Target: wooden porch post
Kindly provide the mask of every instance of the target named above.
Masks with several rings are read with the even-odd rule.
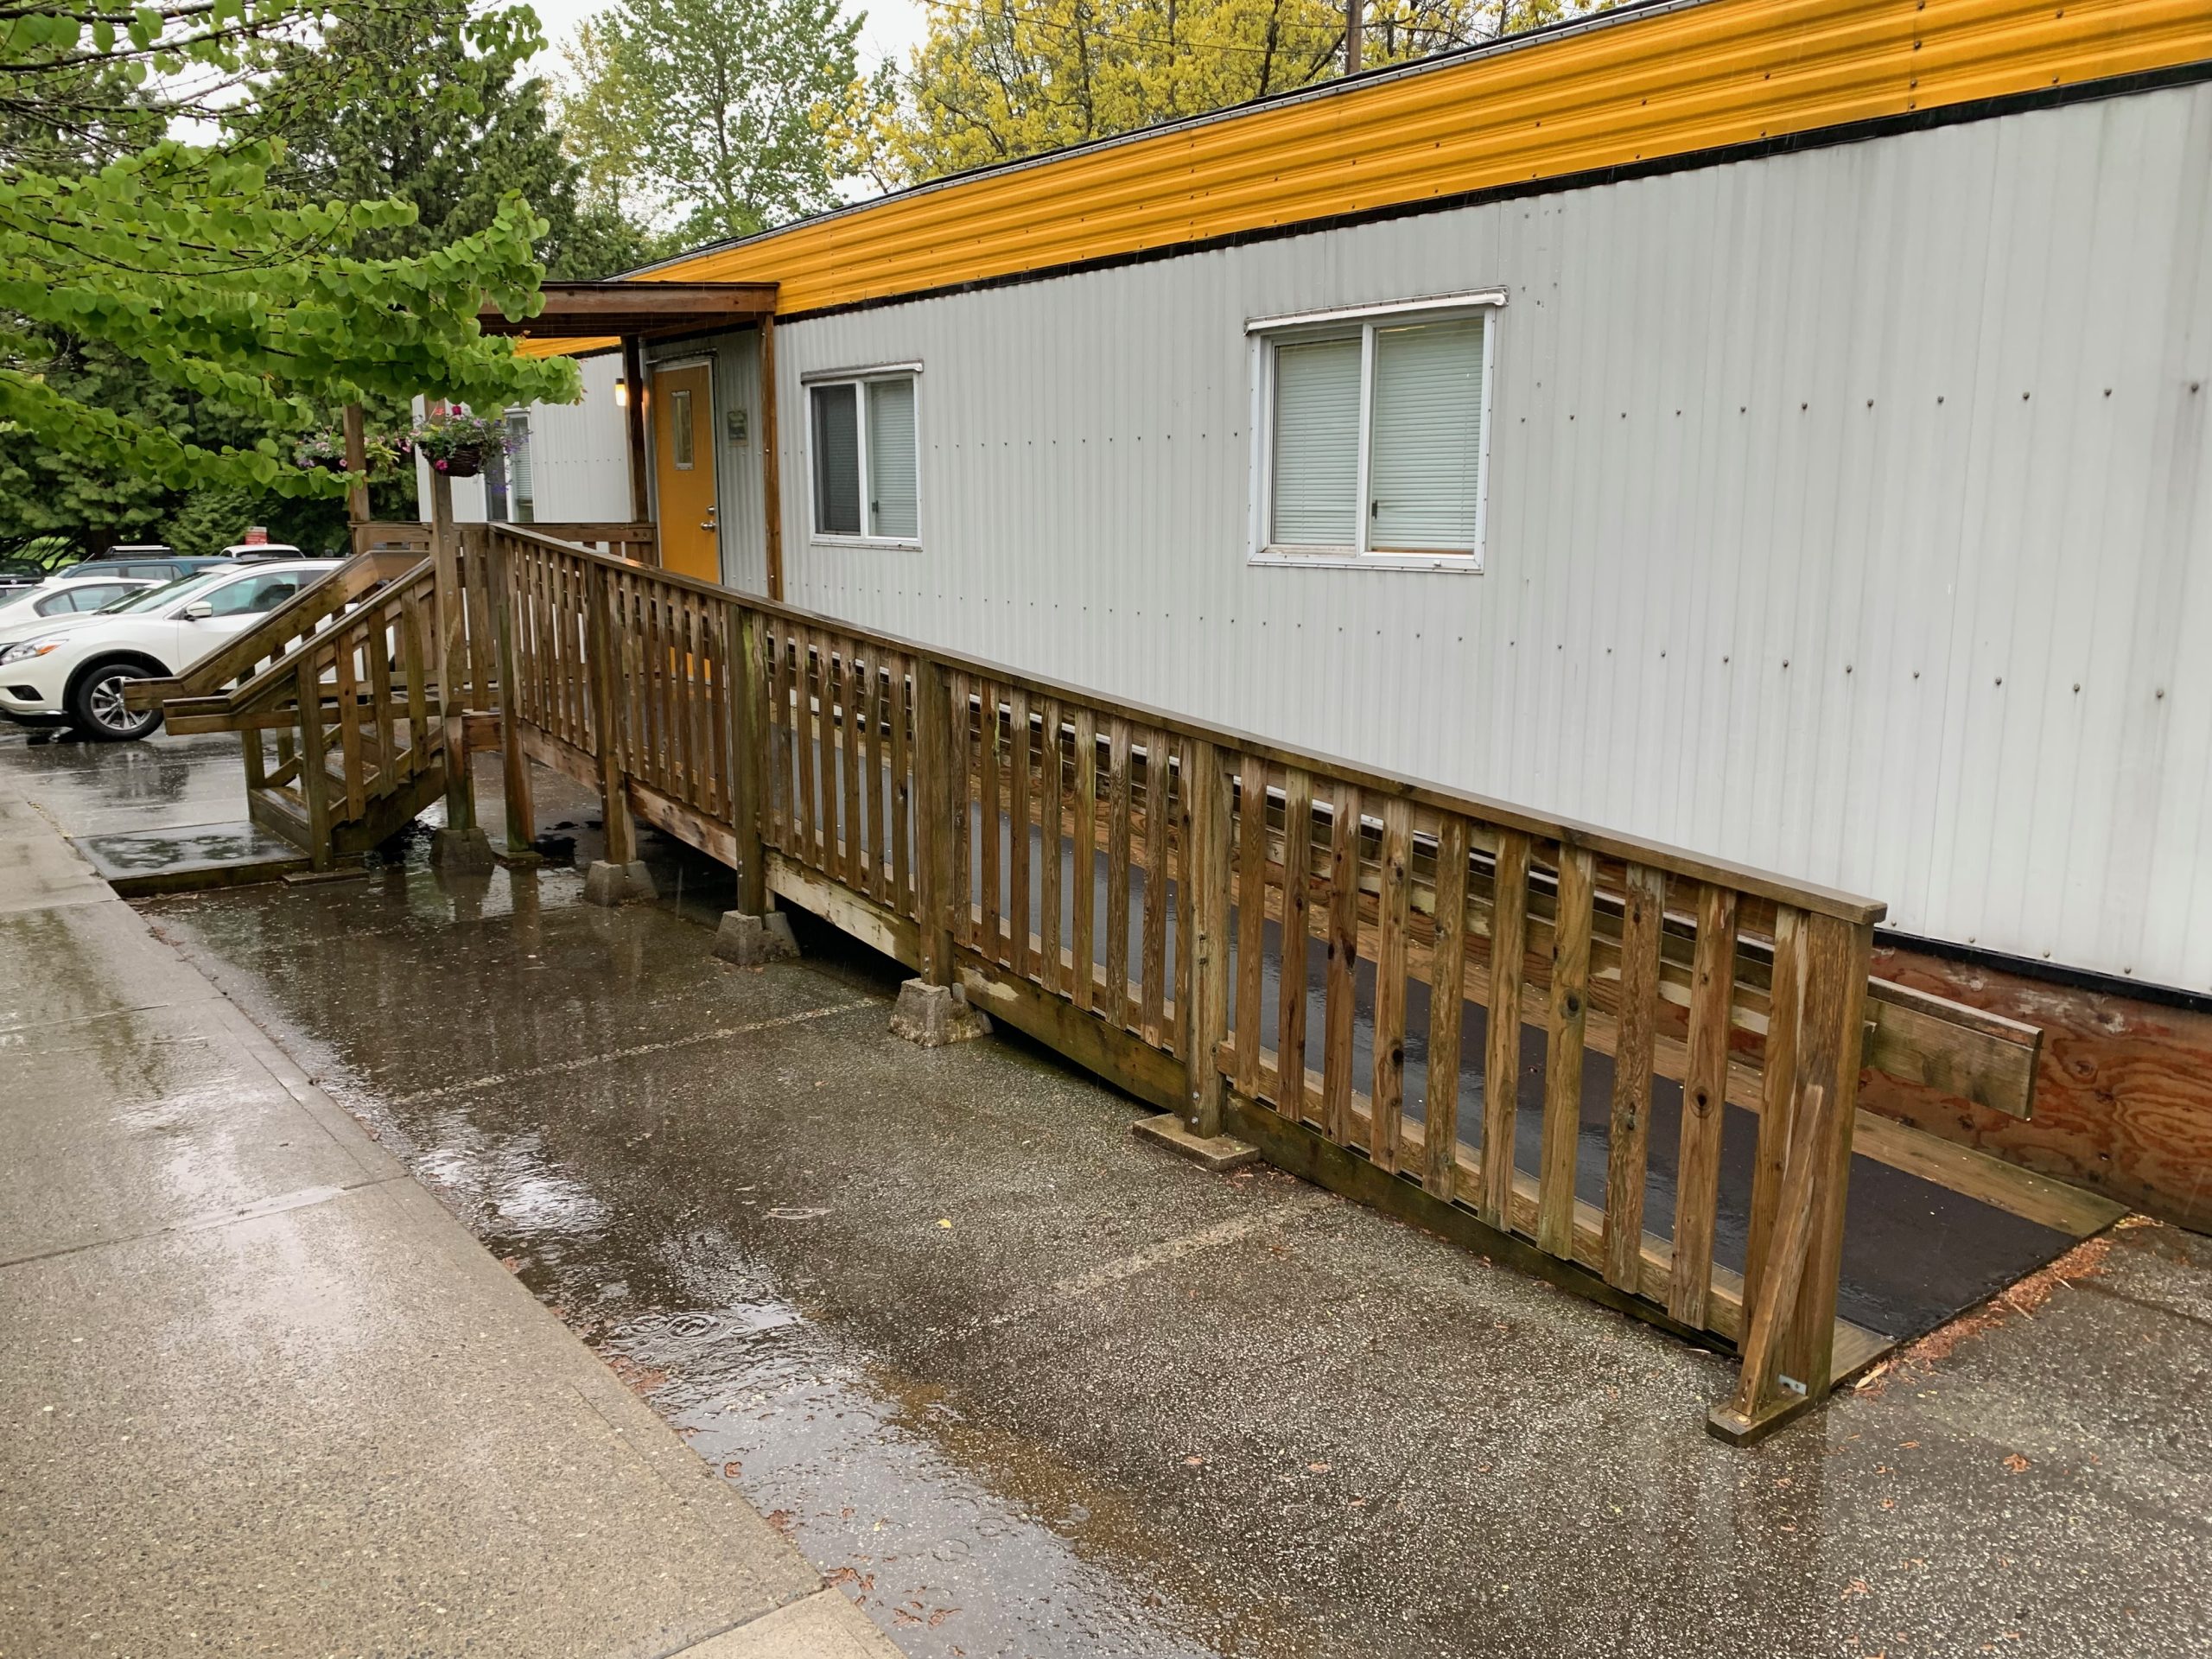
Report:
[[[1229,781],[1217,747],[1201,740],[1188,746],[1189,830],[1181,880],[1189,886],[1192,933],[1187,944],[1179,940],[1178,950],[1189,949],[1192,957],[1187,982],[1192,1006],[1186,1028],[1185,1128],[1193,1138],[1210,1141],[1221,1135],[1224,1082],[1217,1060],[1217,1048],[1227,1033],[1230,894],[1230,825],[1231,809]]]
[[[738,865],[736,909],[745,915],[763,916],[767,904],[762,823],[766,811],[766,752],[770,740],[764,679],[766,666],[759,613],[733,603],[727,610],[735,634],[729,657],[735,669],[734,706],[729,775],[733,780],[731,802]]]
[[[492,863],[488,841],[478,822],[465,720],[468,675],[466,607],[461,584],[460,535],[454,520],[450,476],[432,469],[432,552],[435,582],[433,624],[436,642],[432,656],[435,666],[446,772],[447,825],[433,836],[432,864],[452,870],[487,871]]]
[[[918,657],[915,670],[917,809],[917,899],[920,976],[932,985],[949,986],[952,983],[952,906],[955,837],[952,814],[965,808],[951,782],[955,752],[948,682],[941,665],[932,658]]]
[[[587,564],[587,673],[591,700],[593,735],[600,766],[605,845],[605,855],[588,870],[584,897],[588,902],[611,906],[655,895],[650,874],[639,859],[636,828],[627,801],[620,712],[624,700],[626,635],[617,629],[612,612],[613,594],[607,568],[595,558]]]
[[[529,760],[522,749],[516,700],[518,683],[514,648],[507,550],[497,531],[487,534],[484,543],[488,567],[484,585],[495,619],[506,848],[508,859],[535,861],[535,812]]]
[[[365,474],[366,463],[365,420],[359,404],[348,404],[341,414],[346,465],[349,472]],[[356,527],[370,522],[371,512],[369,495],[365,481],[350,486],[347,496],[350,550],[355,553],[362,551]]]
[[[625,335],[622,340],[623,375],[626,391],[625,417],[633,522],[643,523],[652,520],[645,416],[645,389],[641,340],[636,335]]]
[[[768,597],[779,602],[785,597],[781,526],[778,397],[774,359],[774,318],[772,313],[760,320],[760,379],[766,569]]]

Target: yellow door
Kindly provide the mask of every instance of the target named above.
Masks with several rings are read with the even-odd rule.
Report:
[[[660,548],[664,569],[710,582],[721,582],[710,370],[704,363],[655,372],[652,399]]]

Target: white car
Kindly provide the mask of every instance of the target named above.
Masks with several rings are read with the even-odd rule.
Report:
[[[111,741],[143,737],[161,722],[159,710],[133,711],[124,702],[124,686],[133,679],[171,677],[337,566],[336,560],[251,563],[203,571],[147,590],[99,612],[59,619],[33,616],[0,632],[0,713],[26,726],[73,725],[92,738]]]
[[[101,579],[84,578],[69,581],[51,578],[36,587],[0,594],[0,640],[11,639],[39,626],[41,619],[59,619],[99,611],[109,604],[159,585],[154,579],[121,576]]]

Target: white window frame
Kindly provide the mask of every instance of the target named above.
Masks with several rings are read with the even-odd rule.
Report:
[[[1250,357],[1252,454],[1248,563],[1280,567],[1415,570],[1478,575],[1484,570],[1492,420],[1492,398],[1500,317],[1508,296],[1502,287],[1454,294],[1253,319],[1245,324]],[[1399,553],[1370,551],[1369,499],[1376,329],[1408,322],[1450,320],[1480,315],[1484,320],[1479,404],[1480,432],[1474,545],[1469,553]],[[1350,336],[1356,327],[1362,344],[1357,465],[1357,543],[1340,547],[1279,544],[1272,541],[1274,455],[1275,348],[1280,344]]]
[[[922,363],[915,361],[810,372],[801,376],[803,422],[801,457],[807,489],[809,539],[811,543],[827,546],[920,551],[924,509],[920,453],[923,426]],[[915,448],[916,536],[910,537],[889,537],[868,534],[869,494],[867,388],[869,384],[909,378],[913,384]],[[813,442],[812,397],[815,388],[849,385],[855,388],[856,445],[862,533],[856,535],[828,532],[820,528],[811,446]]]

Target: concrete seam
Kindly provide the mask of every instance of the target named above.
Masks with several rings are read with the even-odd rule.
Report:
[[[2070,1287],[2088,1292],[2147,1311],[2212,1330],[2212,1319],[2151,1299],[2129,1294],[2090,1279],[2083,1279],[2070,1282]]]
[[[412,1179],[404,1173],[352,1183],[319,1185],[258,1201],[227,1213],[188,1218],[143,1232],[108,1236],[0,1261],[0,1271],[87,1252],[172,1236],[213,1230],[317,1205],[343,1197]]]
[[[887,1006],[881,999],[867,998],[664,1040],[609,1051],[604,1053],[502,1073],[496,1073],[409,1095],[389,1098],[385,1103],[392,1108],[413,1105],[518,1082],[569,1073],[600,1065],[722,1040],[864,1009]]]
[[[728,1635],[743,1630],[800,1603],[809,1601],[824,1593],[842,1595],[824,1581],[815,1589],[804,1592],[766,1610],[720,1627],[678,1648],[662,1650],[652,1659],[681,1659],[682,1655],[696,1651]]]
[[[964,1338],[1004,1326],[1083,1298],[1205,1250],[1235,1243],[1258,1233],[1286,1230],[1288,1226],[1341,1201],[1325,1192],[1316,1191],[1294,1196],[1281,1208],[1267,1214],[1234,1217],[1171,1237],[1054,1282],[1042,1296],[966,1322],[952,1330],[956,1338]]]

